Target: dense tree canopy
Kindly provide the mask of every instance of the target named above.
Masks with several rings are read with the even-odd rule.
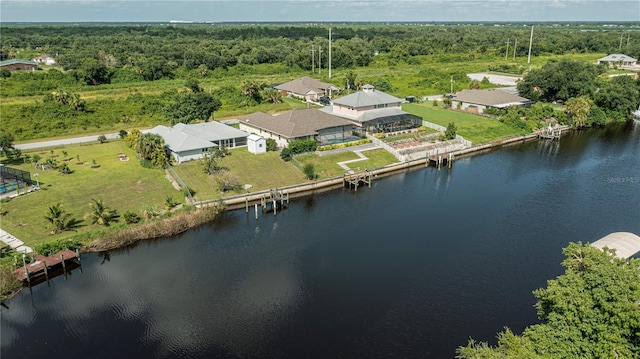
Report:
[[[498,335],[498,345],[494,347],[472,341],[465,347],[458,349],[458,358],[466,359],[521,358],[573,358],[578,359],[601,358],[640,358],[640,259],[632,259],[628,262],[614,256],[610,250],[602,251],[591,246],[573,243],[563,250],[565,258],[562,264],[566,269],[564,274],[549,282],[546,288],[538,289],[534,293],[537,299],[536,306],[541,323],[527,327],[520,337],[508,330]]]
[[[596,90],[596,78],[605,72],[605,68],[582,62],[563,59],[557,62],[549,62],[539,69],[533,69],[518,83],[517,88],[521,96],[531,99],[535,101],[543,99],[550,101],[560,100],[565,101],[573,97],[584,96],[592,96]]]

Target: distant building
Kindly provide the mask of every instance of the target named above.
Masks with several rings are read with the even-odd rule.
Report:
[[[0,61],[0,68],[5,68],[11,71],[34,71],[39,70],[39,66],[35,61],[15,59]]]
[[[330,96],[341,89],[331,83],[325,83],[306,76],[298,79],[294,80],[274,86],[274,88],[280,91],[282,96],[286,96],[302,98],[308,101],[318,101],[319,98],[325,95]]]
[[[55,59],[46,54],[42,55],[33,59],[34,62],[41,64],[48,65],[52,65],[56,63]]]
[[[497,108],[502,109],[511,106],[522,106],[526,107],[531,105],[534,102],[530,100],[517,95],[506,92],[499,89],[480,90],[474,89],[476,90],[464,90],[455,94],[452,99],[452,107],[461,109],[471,113],[482,114],[486,108]]]
[[[239,123],[240,129],[263,137],[274,139],[279,147],[286,147],[290,141],[304,139],[313,139],[320,145],[326,145],[344,142],[353,138],[352,133],[354,125],[348,121],[340,117],[327,114],[316,109],[297,109],[285,113],[274,115],[270,115],[262,112],[258,112],[239,118]]]
[[[390,132],[403,130],[420,127],[422,124],[422,118],[418,116],[403,111],[401,107],[403,100],[375,89],[373,85],[365,85],[361,91],[333,100],[333,104],[322,109],[323,112],[344,118],[356,125],[360,136],[364,136],[364,132],[376,133],[379,132]]]
[[[598,59],[597,64],[606,64],[610,67],[616,66],[623,67],[635,67],[637,64],[637,60],[629,56],[622,54],[612,54],[605,57]]]
[[[180,123],[170,127],[159,125],[148,132],[160,135],[165,140],[165,146],[178,163],[202,158],[207,151],[219,146],[223,146],[226,148],[233,148],[247,145],[247,141],[248,133],[218,122],[217,121],[208,122],[188,125]]]

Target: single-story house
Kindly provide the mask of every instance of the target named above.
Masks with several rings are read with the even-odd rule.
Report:
[[[375,89],[372,85],[365,85],[361,91],[333,100],[332,106],[324,107],[321,111],[346,119],[358,127],[357,129],[360,136],[364,136],[364,132],[369,132],[373,133],[382,132],[390,132],[403,130],[420,127],[423,121],[421,117],[403,111],[401,107],[403,100]]]
[[[282,96],[289,96],[303,98],[307,101],[316,101],[321,97],[326,95],[330,96],[341,89],[331,83],[325,83],[306,76],[298,79],[287,82],[274,86],[274,88],[280,91]]]
[[[15,59],[9,59],[11,60],[0,61],[0,68],[5,68],[11,71],[34,71],[39,70],[39,66],[35,61]]]
[[[517,95],[506,92],[499,89],[494,89],[482,90],[475,89],[471,90],[463,90],[455,94],[452,99],[452,107],[461,109],[471,113],[482,114],[486,108],[497,108],[502,109],[511,106],[522,106],[526,107],[531,105],[534,102],[530,100]]]
[[[41,64],[48,65],[52,65],[56,63],[55,59],[46,54],[42,55],[33,59],[34,62]]]
[[[247,137],[248,152],[255,154],[261,154],[266,153],[266,141],[263,137],[253,134],[252,134]]]
[[[352,134],[354,127],[352,123],[342,118],[325,113],[316,109],[297,109],[285,113],[274,115],[270,115],[262,112],[258,112],[239,118],[239,125],[241,130],[275,140],[279,147],[286,147],[290,141],[301,139],[313,139],[317,141],[319,145],[325,145],[344,142],[353,138]]]
[[[611,54],[597,60],[597,64],[608,64],[609,67],[618,66],[622,66],[633,67],[637,65],[637,60],[629,56],[622,54]]]
[[[164,139],[166,148],[178,163],[202,158],[204,154],[210,149],[220,146],[227,148],[233,148],[247,145],[247,138],[250,134],[219,122],[213,121],[204,123],[190,124],[186,124],[180,123],[170,127],[159,125],[148,132],[160,135]]]

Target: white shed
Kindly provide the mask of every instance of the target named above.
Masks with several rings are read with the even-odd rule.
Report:
[[[266,153],[266,141],[264,138],[254,134],[250,134],[247,138],[248,151],[254,154],[261,154]]]

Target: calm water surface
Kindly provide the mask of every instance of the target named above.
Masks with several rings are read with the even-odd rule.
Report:
[[[133,248],[82,256],[83,270],[23,292],[2,307],[1,358],[34,358],[68,355],[78,358],[395,358],[454,358],[456,346],[465,345],[469,337],[494,343],[495,334],[507,326],[516,332],[537,321],[532,291],[561,273],[562,248],[572,241],[594,241],[613,231],[629,231],[640,234],[640,125],[633,124],[598,131],[573,133],[556,142],[527,143],[456,161],[452,170],[419,169],[374,181],[373,189],[339,190],[295,200],[276,216],[263,214],[258,221],[242,210],[226,213],[220,220],[174,238],[145,242]]]

